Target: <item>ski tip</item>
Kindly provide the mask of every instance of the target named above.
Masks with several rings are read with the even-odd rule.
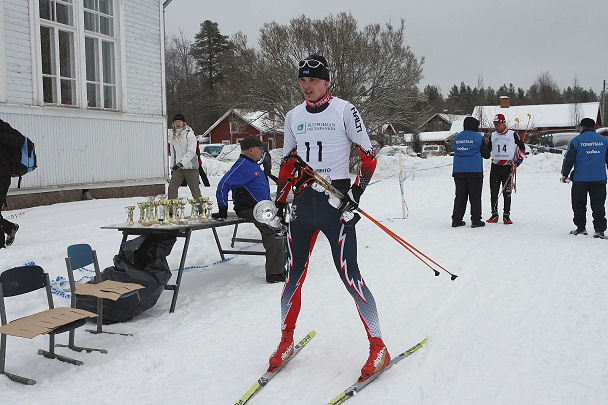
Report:
[[[458,275],[453,274],[451,277],[451,279],[452,281],[456,279],[458,276]]]
[[[440,275],[439,271],[435,270],[433,270],[434,272],[434,274],[436,277]]]
[[[428,338],[424,338],[420,343],[420,345],[424,345],[426,342],[427,344]]]

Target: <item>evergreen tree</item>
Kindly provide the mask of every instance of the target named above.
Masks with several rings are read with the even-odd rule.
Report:
[[[190,49],[190,53],[196,61],[198,67],[198,71],[202,78],[202,81],[207,90],[213,93],[216,86],[222,82],[224,78],[223,69],[224,59],[232,51],[232,45],[227,36],[220,33],[218,24],[209,20],[205,20],[200,26],[200,31],[195,36],[195,40]]]

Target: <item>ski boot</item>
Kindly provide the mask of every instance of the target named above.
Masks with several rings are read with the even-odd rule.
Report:
[[[489,219],[485,221],[488,223],[497,223],[499,218],[498,215],[493,213]]]
[[[513,224],[512,220],[511,220],[509,215],[503,215],[503,220],[504,224]]]
[[[577,229],[570,231],[570,234],[573,235],[580,235],[578,234],[586,235],[588,234],[585,228],[578,227]]]
[[[288,331],[286,330],[282,332],[282,337],[279,345],[277,349],[273,354],[269,360],[269,365],[268,372],[273,372],[280,367],[286,363],[289,358],[293,355],[294,351],[293,330]]]
[[[391,358],[381,338],[370,337],[370,353],[367,361],[361,370],[361,375],[358,380],[360,382],[364,381],[372,375],[382,371],[389,363]]]
[[[593,236],[593,238],[602,239],[607,239],[606,234],[605,236],[604,232],[596,231]]]

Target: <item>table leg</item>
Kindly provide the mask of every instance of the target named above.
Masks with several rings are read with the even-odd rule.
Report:
[[[215,227],[212,228],[212,229],[216,243],[217,244],[221,259],[224,260],[226,260],[225,259],[222,247]]]
[[[189,244],[190,238],[192,231],[191,229],[187,229],[185,238],[185,242],[181,258],[176,284],[174,290],[170,309],[170,313],[173,313],[174,311],[180,286],[182,276]]]

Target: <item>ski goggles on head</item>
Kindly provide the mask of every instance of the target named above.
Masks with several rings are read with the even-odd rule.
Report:
[[[305,67],[307,66],[310,68],[317,68],[320,66],[325,66],[323,63],[317,60],[313,59],[307,59],[299,61],[298,66],[300,69]]]

